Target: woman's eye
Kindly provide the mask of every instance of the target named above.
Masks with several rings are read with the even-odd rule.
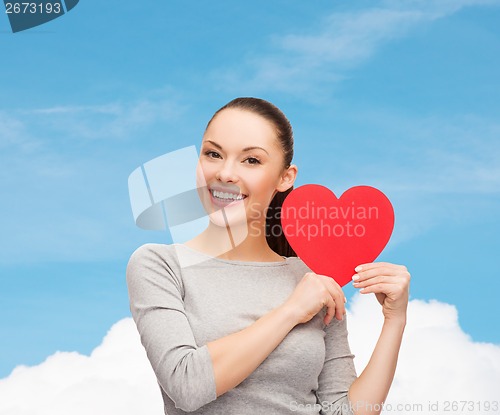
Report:
[[[206,155],[210,158],[215,158],[217,157],[213,157],[212,154],[216,156],[220,156],[219,155],[217,152],[213,151],[210,151],[210,150],[203,153]]]
[[[257,160],[259,159],[252,157],[250,157],[245,160],[249,161],[249,164],[260,164],[260,160]]]

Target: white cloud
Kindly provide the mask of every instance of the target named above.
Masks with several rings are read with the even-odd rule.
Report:
[[[27,131],[25,123],[20,119],[5,111],[0,111],[0,148],[2,151],[6,151],[12,148],[16,148],[22,151],[32,151],[40,147],[40,142],[31,136]]]
[[[109,104],[97,105],[79,105],[57,106],[45,108],[35,109],[26,112],[37,114],[75,114],[80,113],[113,114],[118,115],[123,112],[123,104],[115,103],[107,103]]]
[[[157,90],[147,91],[138,99],[122,100],[89,105],[59,105],[42,108],[31,108],[0,110],[0,150],[9,150],[9,158],[18,157],[35,156],[37,160],[49,152],[61,153],[61,146],[56,144],[65,144],[72,140],[81,141],[91,139],[113,140],[131,137],[138,141],[144,137],[135,135],[139,130],[143,135],[147,132],[146,128],[156,123],[167,122],[180,119],[187,107],[182,103],[178,92],[172,88],[166,87]]]
[[[412,164],[412,169],[402,168],[400,163],[394,163],[384,166],[384,171],[380,172],[369,163],[362,174],[366,175],[366,171],[373,171],[378,180],[382,178],[388,188],[395,191],[405,191],[441,194],[497,194],[500,190],[500,123],[495,119],[474,115],[458,115],[444,119],[439,117],[432,116],[413,118],[400,114],[391,114],[378,109],[364,114],[366,123],[372,123],[375,131],[380,125],[384,130],[383,147],[397,154],[400,160],[409,160]],[[391,165],[399,169],[391,172]]]
[[[500,5],[500,0],[447,0],[443,1],[429,0],[389,0],[374,3],[372,8],[351,12],[335,12],[323,17],[315,26],[320,29],[307,34],[293,34],[277,35],[271,38],[272,50],[264,54],[257,52],[248,55],[242,65],[225,70],[219,68],[213,76],[219,84],[229,89],[248,88],[253,91],[267,91],[274,90],[300,95],[303,99],[312,94],[316,102],[321,99],[319,95],[326,85],[332,84],[345,78],[345,70],[361,63],[368,59],[385,43],[393,39],[402,37],[417,25],[448,16],[467,6],[492,5]]]
[[[126,318],[113,325],[101,344],[88,356],[73,352],[58,352],[50,356],[42,363],[34,367],[19,366],[6,378],[0,380],[0,415],[84,415],[137,414],[160,415],[164,413],[158,384],[140,341],[136,328],[131,318]]]
[[[424,411],[418,411],[416,407],[403,413],[415,413],[450,414],[451,407],[445,410],[445,401],[489,401],[498,400],[498,385],[500,381],[500,345],[476,342],[459,327],[457,310],[455,306],[434,300],[427,302],[419,300],[410,300],[407,325],[402,344],[395,378],[386,404],[391,404],[394,412],[397,404],[422,404]],[[349,334],[352,349],[356,356],[355,362],[358,373],[367,363],[382,326],[382,317],[380,306],[374,296],[366,296],[356,293],[350,309]],[[428,401],[440,403],[438,411],[428,411]],[[477,407],[469,413],[483,413]],[[500,408],[488,413],[500,413]]]
[[[163,409],[159,388],[132,319],[126,318],[113,325],[101,344],[88,356],[73,352],[57,352],[39,365],[31,367],[19,366],[7,377],[0,380],[0,415],[84,415],[135,414],[162,415]],[[456,308],[452,305],[432,300],[428,302],[411,299],[408,312],[408,321],[400,354],[396,375],[387,404],[426,404],[430,401],[440,401],[441,411],[432,411],[433,415],[451,413],[443,410],[444,400],[489,400],[498,399],[497,390],[500,377],[500,345],[475,342],[459,327]],[[365,296],[357,293],[349,302],[348,324],[351,349],[356,355],[355,363],[359,374],[367,363],[377,340],[382,324],[381,308],[373,295]],[[489,411],[491,415],[499,412]]]
[[[0,219],[0,225],[5,236],[0,244],[0,264],[22,263],[26,261],[77,260],[94,260],[122,254],[129,249],[121,243],[109,243],[116,235],[135,231],[127,193],[127,176],[138,165],[136,159],[149,160],[151,147],[160,146],[157,136],[165,133],[165,145],[171,145],[171,137],[182,137],[172,122],[181,120],[185,107],[179,93],[173,88],[166,87],[158,90],[146,91],[137,99],[90,105],[60,105],[41,108],[12,109],[0,112],[0,160],[2,164],[0,175],[0,194],[5,201]],[[27,259],[23,252],[26,246],[31,246],[31,256]],[[105,241],[112,249],[103,249]],[[171,122],[170,129],[161,128]]]
[[[173,92],[169,94],[166,90],[165,93],[158,96],[153,96],[125,102],[117,101],[94,105],[61,105],[50,107],[19,111],[25,117],[29,117],[30,123],[51,130],[57,134],[64,134],[64,138],[91,139],[112,139],[128,137],[133,132],[139,130],[143,131],[144,127],[157,122],[168,122],[174,120],[182,114],[185,107],[172,97]]]
[[[439,18],[456,12],[465,7],[491,5],[499,5],[499,0],[441,0],[437,1],[433,0],[382,0],[381,4],[394,9],[405,10],[413,10],[417,9],[427,14],[431,18]]]
[[[489,220],[493,226],[499,207],[498,195],[500,191],[500,123],[495,119],[471,114],[450,116],[446,118],[431,115],[418,117],[381,109],[371,109],[345,115],[349,124],[354,124],[359,119],[363,120],[366,136],[341,139],[333,150],[324,152],[328,157],[314,173],[323,178],[329,178],[325,183],[339,196],[350,187],[361,184],[373,186],[384,192],[395,208],[396,220],[394,232],[388,245],[388,249],[425,233],[435,227],[446,225],[461,226],[481,220]],[[313,143],[306,143],[312,147],[328,141],[328,130]]]

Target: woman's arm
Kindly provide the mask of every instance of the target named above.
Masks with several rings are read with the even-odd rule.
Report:
[[[345,298],[341,289],[331,278],[307,272],[295,288],[293,292],[285,302],[262,317],[248,327],[240,331],[206,344],[212,357],[216,382],[217,396],[224,393],[237,385],[250,375],[282,341],[295,325],[307,322],[313,318],[323,307],[327,307],[327,315],[323,318],[329,321],[334,318],[341,321],[345,310]]]
[[[358,268],[358,277],[354,282],[354,287],[362,289],[361,294],[375,293],[378,300],[382,304],[385,318],[381,333],[369,362],[358,378],[354,381],[349,390],[348,395],[354,414],[358,415],[373,414],[380,414],[382,406],[386,399],[395,373],[398,356],[406,321],[406,313],[408,301],[410,275],[404,266],[381,262],[377,263],[363,264]]]
[[[395,321],[386,320],[383,325],[381,333],[368,364],[358,378],[354,381],[349,390],[348,395],[351,406],[355,415],[374,414],[379,414],[382,408],[382,404],[386,399],[395,373],[398,355],[405,325],[404,321],[399,322]]]
[[[355,355],[352,354],[348,340],[347,319],[347,314],[341,321],[334,319],[328,325],[324,327],[325,335],[324,339],[325,343],[325,359],[323,368],[318,378],[317,401],[321,406],[320,415],[353,415],[348,397],[349,389],[357,377],[354,362]]]
[[[129,295],[131,312],[149,361],[160,386],[173,402],[175,407],[187,412],[194,411],[216,399],[215,385],[210,355],[206,346],[198,346],[188,320],[182,297],[183,291],[182,281],[159,252],[157,244],[148,243],[136,249],[129,259],[126,271],[126,278]]]
[[[283,304],[263,316],[248,327],[240,331],[207,343],[213,364],[217,397],[236,386],[248,377],[270,354],[282,341],[297,323],[293,310]]]

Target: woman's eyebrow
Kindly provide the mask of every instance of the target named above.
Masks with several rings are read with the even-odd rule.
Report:
[[[268,151],[261,147],[257,146],[250,146],[252,147],[247,147],[242,150],[244,152],[249,151],[255,149],[260,149],[264,151],[269,155]],[[221,150],[222,150],[222,146],[219,144],[211,140],[206,140],[203,142],[209,142],[216,147]]]

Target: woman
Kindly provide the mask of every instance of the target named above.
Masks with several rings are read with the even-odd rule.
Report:
[[[132,254],[127,267],[127,280],[132,314],[161,390],[166,414],[285,414],[292,412],[304,414],[379,414],[393,379],[406,319],[410,275],[404,266],[381,262],[360,264],[353,273],[353,284],[363,293],[375,293],[385,318],[381,334],[368,364],[361,374],[357,376],[347,338],[345,299],[341,288],[332,278],[314,273],[294,253],[283,234],[276,234],[280,208],[285,196],[292,190],[298,168],[291,164],[293,153],[293,136],[290,124],[282,112],[270,102],[256,98],[237,98],[218,110],[209,122],[203,137],[197,172],[200,199],[210,218],[208,227],[200,234],[184,244],[144,244]]]

